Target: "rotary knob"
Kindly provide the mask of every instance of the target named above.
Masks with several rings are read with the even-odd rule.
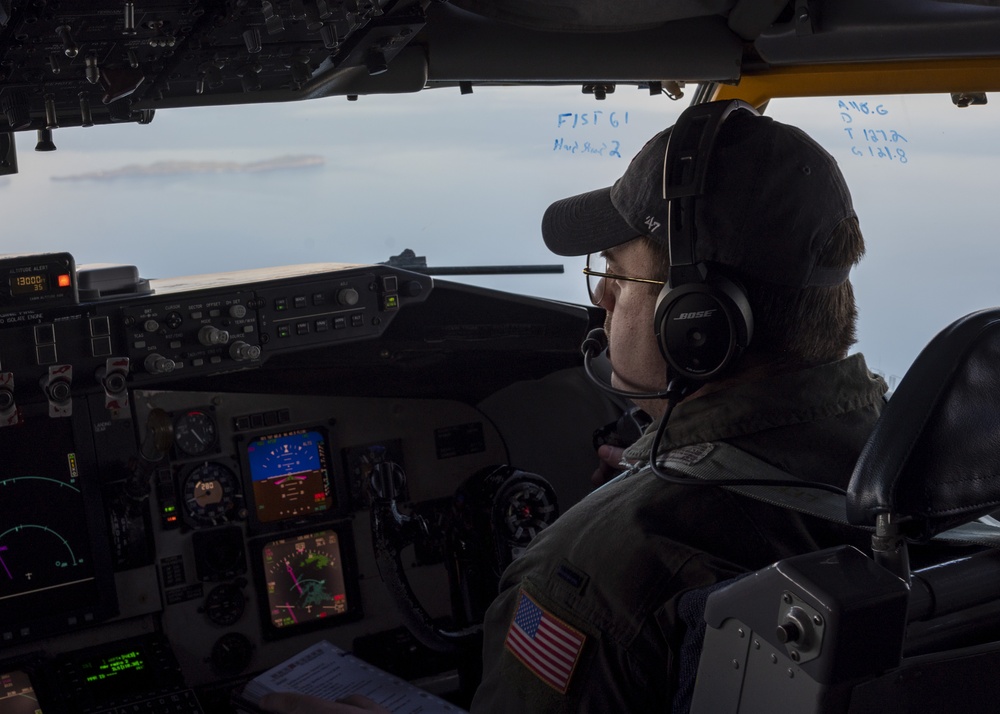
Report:
[[[147,356],[144,361],[144,366],[147,372],[154,374],[166,374],[171,372],[175,369],[176,365],[175,361],[156,353]]]
[[[356,305],[359,300],[359,294],[356,289],[349,287],[339,290],[336,295],[336,298],[339,304],[348,307]]]
[[[198,339],[201,344],[208,347],[220,345],[228,343],[230,335],[228,331],[220,329],[210,325],[206,325],[199,330]]]
[[[261,351],[259,346],[250,344],[243,341],[236,341],[230,346],[229,353],[232,359],[239,361],[255,360],[260,357]]]

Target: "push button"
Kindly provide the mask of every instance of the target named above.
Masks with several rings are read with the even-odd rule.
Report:
[[[112,352],[111,337],[96,337],[91,339],[91,348],[92,356],[95,357],[110,356]]]
[[[36,348],[36,359],[38,365],[47,365],[57,363],[57,356],[56,345],[52,344],[47,345],[38,345]]]
[[[55,342],[54,326],[50,324],[44,324],[42,325],[35,325],[34,330],[35,344],[40,345],[51,344]]]
[[[98,337],[110,335],[110,326],[108,317],[95,317],[89,319],[90,333],[92,337]]]

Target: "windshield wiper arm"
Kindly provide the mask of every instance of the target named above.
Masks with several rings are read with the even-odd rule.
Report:
[[[401,253],[380,264],[412,271],[428,275],[480,275],[563,273],[565,268],[562,264],[469,266],[452,266],[428,267],[425,256],[416,256],[412,249],[404,249]]]

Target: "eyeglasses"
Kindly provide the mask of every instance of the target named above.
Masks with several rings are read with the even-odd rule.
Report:
[[[607,280],[622,280],[649,284],[661,286],[665,285],[665,281],[624,276],[604,271],[591,270],[591,260],[599,261],[603,259],[588,253],[586,266],[582,271],[587,277],[588,292],[593,305],[599,305],[604,297]]]

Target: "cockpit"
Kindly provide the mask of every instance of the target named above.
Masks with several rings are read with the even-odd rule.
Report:
[[[235,712],[234,697],[259,674],[324,641],[459,708],[467,708],[480,677],[480,627],[503,571],[544,530],[591,491],[595,444],[639,435],[628,401],[598,388],[587,375],[580,346],[606,315],[588,302],[582,259],[553,260],[537,237],[542,211],[552,199],[613,182],[649,136],[673,122],[686,104],[737,97],[816,136],[844,167],[870,247],[854,279],[862,309],[858,343],[893,390],[925,343],[951,320],[995,302],[991,167],[994,127],[987,95],[1000,87],[1000,14],[992,3],[757,2],[498,3],[361,0],[0,0],[0,584],[0,713]],[[599,358],[591,366],[606,378],[611,366]]]
[[[7,259],[4,339],[3,486],[4,654],[10,668],[37,683],[39,702],[58,711],[101,711],[147,695],[196,697],[207,711],[224,711],[233,683],[290,656],[323,637],[398,675],[430,681],[444,693],[458,689],[456,657],[434,652],[402,627],[400,611],[381,579],[372,519],[385,502],[419,524],[404,548],[382,545],[431,627],[471,626],[481,618],[502,567],[558,514],[559,502],[584,494],[591,432],[614,418],[620,406],[589,389],[577,367],[577,343],[598,318],[586,307],[516,297],[385,266],[317,265],[139,283],[123,291],[101,268],[92,276],[65,253]],[[580,444],[576,460],[545,452],[545,443],[568,436]],[[102,281],[117,288],[98,295],[93,286]],[[523,471],[504,469],[515,453]]]

